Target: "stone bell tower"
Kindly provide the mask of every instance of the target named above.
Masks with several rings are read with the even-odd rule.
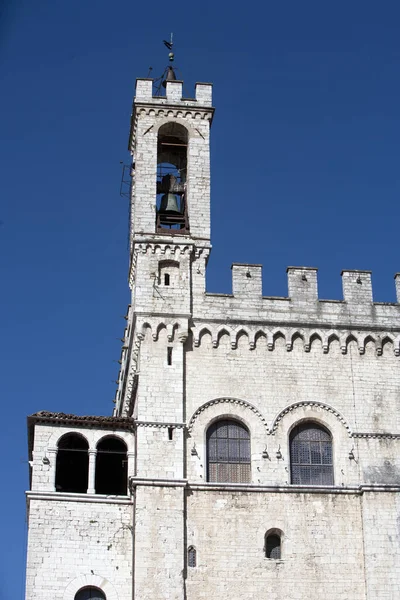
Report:
[[[183,82],[175,79],[174,71],[170,66],[165,82],[165,96],[153,95],[153,79],[137,79],[128,147],[133,155],[130,226],[130,254],[129,281],[133,296],[128,311],[114,416],[119,417],[133,417],[135,421],[136,445],[135,472],[129,483],[135,504],[135,540],[133,578],[136,597],[144,599],[158,594],[162,598],[180,599],[185,596],[185,553],[181,551],[185,545],[186,459],[186,421],[185,354],[190,343],[188,333],[195,306],[202,302],[205,290],[205,269],[210,250],[210,130],[213,114],[211,84],[196,83],[195,98],[184,98],[182,94]]]
[[[115,413],[119,416],[131,416],[134,410],[133,385],[135,363],[135,349],[147,326],[157,338],[160,328],[166,328],[168,341],[186,341],[189,320],[197,301],[205,291],[205,269],[210,250],[210,128],[214,111],[212,107],[212,84],[196,83],[194,99],[182,97],[183,82],[176,80],[173,68],[169,67],[165,82],[166,96],[153,96],[153,79],[137,79],[128,147],[133,157],[131,194],[129,283],[132,290],[132,300],[129,310],[120,381]],[[166,362],[172,362],[172,351],[175,363],[181,350],[171,347],[165,350]],[[170,415],[182,420],[182,405],[178,411],[175,397]]]

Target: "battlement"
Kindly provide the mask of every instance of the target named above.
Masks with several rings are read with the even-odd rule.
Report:
[[[183,81],[175,80],[166,82],[166,96],[153,96],[153,86],[154,80],[148,78],[136,79],[135,103],[148,103],[160,105],[170,104],[174,105],[191,106],[196,105],[200,107],[212,107],[212,83],[195,83],[195,98],[183,98]]]
[[[287,267],[288,285],[288,299],[295,303],[312,303],[320,300],[318,296],[318,269],[310,267],[291,267]],[[250,299],[262,299],[262,265],[254,264],[232,263],[232,284],[233,296]],[[343,270],[341,274],[342,278],[343,300],[339,301],[351,304],[373,304],[373,296],[371,271],[357,270]],[[400,272],[394,275],[397,303],[400,303]]]
[[[370,271],[346,270],[342,272],[343,299],[337,300],[321,299],[318,295],[317,269],[306,267],[287,267],[288,283],[288,296],[283,297],[262,295],[262,265],[234,263],[232,267],[232,294],[206,293],[194,297],[193,316],[195,320],[220,323],[227,321],[238,324],[268,324],[272,326],[301,327],[318,327],[338,329],[349,329],[391,331],[400,331],[400,274],[396,272],[395,281],[397,298],[397,302],[374,302]]]

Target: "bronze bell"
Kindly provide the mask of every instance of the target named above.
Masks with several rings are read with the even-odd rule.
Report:
[[[159,212],[162,213],[179,213],[181,212],[179,208],[178,200],[176,195],[171,193],[162,195],[161,202]]]

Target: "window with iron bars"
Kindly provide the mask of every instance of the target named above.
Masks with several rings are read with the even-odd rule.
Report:
[[[333,472],[333,462],[332,439],[330,432],[318,424],[313,422],[306,422],[295,427],[290,435],[291,484],[304,485],[333,485],[334,481]]]
[[[192,568],[196,567],[197,559],[195,546],[190,546],[188,549],[188,566]]]
[[[237,421],[229,419],[223,419],[212,424],[207,431],[207,478],[209,482],[232,483],[251,483],[251,478],[250,433],[246,427]]]

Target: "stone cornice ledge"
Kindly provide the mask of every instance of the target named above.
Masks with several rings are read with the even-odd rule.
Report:
[[[349,486],[314,486],[290,485],[282,486],[260,485],[238,484],[199,483],[188,483],[188,487],[192,490],[207,491],[246,492],[293,493],[336,494],[342,495],[351,494],[361,495],[365,492],[400,492],[400,485],[371,485]]]
[[[198,483],[190,482],[186,479],[163,479],[131,477],[129,483],[131,489],[139,485],[161,487],[185,487],[190,490],[207,491],[243,492],[295,493],[334,494],[345,495],[352,494],[361,495],[365,492],[400,492],[400,485],[380,485],[368,484],[349,486],[329,486],[283,485],[281,486],[252,484],[220,483]]]
[[[131,489],[139,485],[145,486],[166,487],[187,487],[188,483],[187,479],[167,479],[131,477],[129,479],[129,485]]]
[[[167,428],[172,428],[181,429],[186,427],[186,423],[169,422],[147,421],[138,420],[134,422],[137,427],[145,427],[164,428],[169,427]]]
[[[116,504],[123,504],[127,505],[132,504],[131,498],[127,496],[109,496],[96,494],[51,492],[26,491],[26,496],[28,501],[33,499],[42,500],[68,501],[79,502],[101,503]]]

